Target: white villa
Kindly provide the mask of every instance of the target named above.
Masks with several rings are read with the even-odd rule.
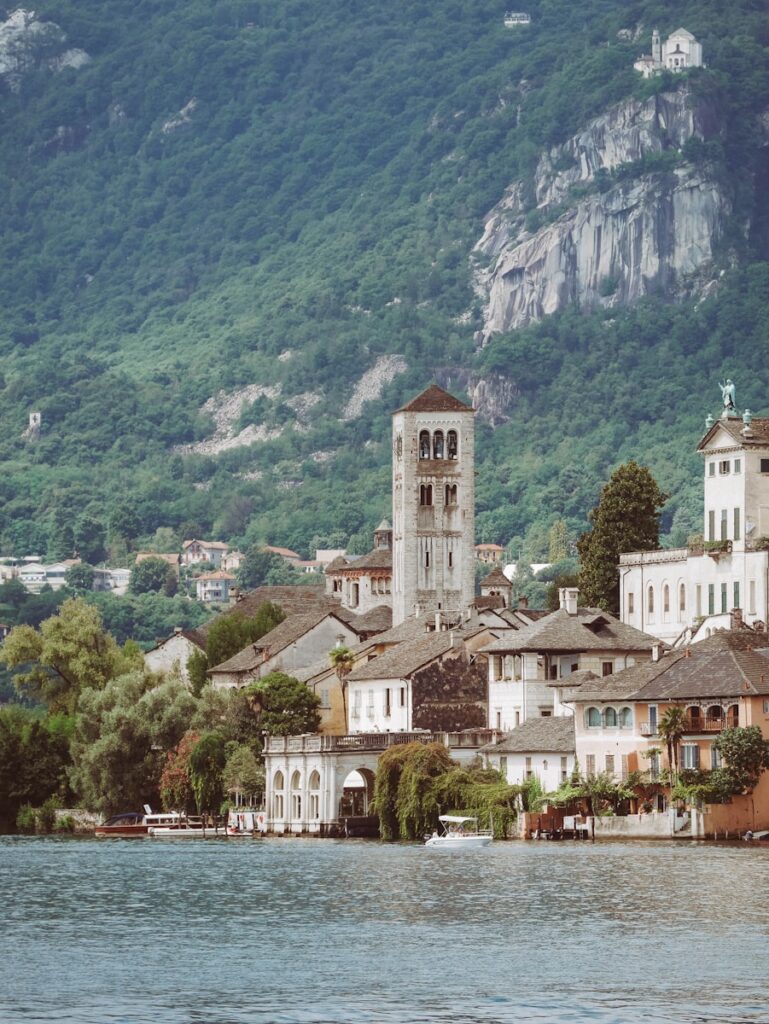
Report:
[[[652,551],[623,553],[620,557],[620,614],[622,621],[670,643],[691,641],[705,619],[705,636],[717,628],[730,628],[730,611],[740,610],[745,624],[766,623],[769,615],[769,418],[753,418],[748,409],[740,419],[732,406],[725,408],[720,420],[706,419],[706,431],[697,448],[704,460],[703,542],[701,546]]]

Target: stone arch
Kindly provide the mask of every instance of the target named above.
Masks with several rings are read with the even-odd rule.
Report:
[[[311,821],[317,821],[320,817],[320,799],[321,781],[320,774],[315,768],[309,776],[308,785],[308,799],[309,803],[308,810],[308,819]]]
[[[360,817],[367,817],[373,814],[373,803],[375,775],[373,769],[363,766],[359,766],[348,771],[342,785],[339,804],[339,818]]]
[[[419,459],[430,459],[431,443],[430,432],[427,430],[421,430],[419,434]]]
[[[442,430],[436,430],[433,434],[432,451],[433,449],[433,459],[440,460],[444,459],[444,436]]]

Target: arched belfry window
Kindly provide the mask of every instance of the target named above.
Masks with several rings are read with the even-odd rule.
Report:
[[[450,460],[456,460],[458,457],[458,438],[456,430],[449,430],[447,434],[447,458]]]
[[[422,430],[419,435],[419,459],[430,459],[430,435],[428,430]]]
[[[445,484],[445,505],[450,506],[457,504],[457,484]]]
[[[420,506],[429,506],[433,505],[433,487],[429,484],[422,484],[420,487]]]
[[[442,431],[436,430],[433,436],[433,459],[444,459],[444,436]]]

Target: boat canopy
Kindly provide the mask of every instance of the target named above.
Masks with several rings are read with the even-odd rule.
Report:
[[[464,816],[444,815],[439,815],[437,820],[457,824],[477,821],[477,818]]]

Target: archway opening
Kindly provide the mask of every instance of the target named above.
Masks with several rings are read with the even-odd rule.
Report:
[[[374,773],[370,769],[364,768],[359,768],[349,772],[344,781],[340,799],[339,814],[340,819],[355,817],[367,817],[373,814]]]

